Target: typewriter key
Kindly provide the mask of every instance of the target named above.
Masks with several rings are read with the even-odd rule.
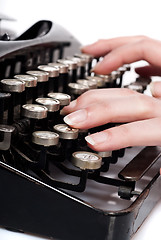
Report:
[[[59,116],[57,112],[58,112],[60,108],[60,104],[59,100],[50,98],[37,98],[35,101],[39,104],[41,104],[48,108],[48,117],[46,119],[46,126],[48,126],[48,129],[52,129],[53,125],[57,123],[57,119]]]
[[[110,162],[111,162],[112,156],[112,151],[106,151],[102,152],[97,152],[98,155],[102,157],[102,161],[103,163],[101,167],[101,171],[104,172],[108,171]]]
[[[79,152],[74,152],[72,155],[71,161],[73,165],[83,170],[87,169],[91,170],[95,170],[100,168],[102,164],[102,160],[101,156],[100,156],[97,154],[91,152],[81,151],[77,151]]]
[[[0,81],[2,82],[1,83],[3,91],[10,92],[16,92],[20,93],[24,91],[25,89],[25,82],[17,79],[4,79]]]
[[[49,97],[59,100],[60,104],[60,106],[64,107],[65,106],[69,105],[71,100],[71,96],[67,94],[63,93],[49,93],[48,96]]]
[[[48,109],[44,106],[43,106],[36,104],[25,104],[27,105],[23,105],[22,108],[22,116],[29,118],[38,119],[42,119],[47,117],[47,113]]]
[[[57,62],[63,64],[68,65],[69,70],[68,74],[69,72],[69,82],[75,82],[77,77],[77,66],[78,68],[77,63],[78,62],[66,59],[58,59]]]
[[[32,142],[38,145],[42,145],[47,147],[57,145],[59,141],[59,135],[56,133],[49,131],[36,131],[32,133]]]
[[[64,161],[64,159],[70,159],[72,152],[76,151],[77,142],[76,139],[78,138],[78,134],[79,130],[77,129],[72,128],[65,124],[58,124],[53,127],[53,131],[59,134],[60,144],[59,148],[59,152],[61,152],[61,154],[59,158],[59,161]]]
[[[79,130],[74,128],[72,128],[65,124],[58,124],[54,126],[53,129],[55,131],[58,133],[60,138],[63,139],[77,139]]]
[[[67,95],[69,94],[61,93],[49,93],[48,96],[49,97],[53,99],[57,99],[60,103],[60,110],[65,106],[69,105],[71,100],[71,96]],[[60,111],[58,111],[53,115],[55,115],[54,120],[54,124],[63,123],[64,123],[63,118],[63,117],[64,116],[60,115]]]
[[[0,125],[0,150],[8,150],[10,148],[11,142],[11,136],[12,132],[16,129],[12,126],[6,125]]]
[[[101,78],[105,81],[105,87],[109,88],[112,87],[112,81],[111,74],[106,74],[108,75],[95,75]]]
[[[25,95],[25,103],[32,103],[33,101],[34,89],[37,85],[37,77],[25,74],[24,75],[20,74],[21,75],[15,75],[14,78],[21,80],[25,82],[25,87],[26,87],[24,95]]]
[[[37,85],[37,77],[28,75],[26,74],[27,75],[23,74],[19,74],[21,75],[15,75],[14,78],[21,80],[25,82],[25,87],[29,88],[32,87],[36,87]]]
[[[49,74],[48,72],[36,70],[33,70],[25,72],[30,75],[38,77],[37,78],[37,86],[35,90],[35,93],[34,94],[36,98],[38,97],[42,97],[46,95],[47,93],[48,82]]]
[[[76,98],[88,90],[89,90],[89,86],[88,85],[84,85],[77,83],[69,83],[68,85],[69,91],[71,95],[72,100]]]
[[[92,81],[85,79],[78,79],[77,82],[79,84],[84,85],[88,87],[90,88],[88,89],[96,89],[97,88],[97,84],[96,81]]]
[[[85,59],[76,57],[67,57],[68,60],[71,60],[77,63],[78,68],[77,73],[78,78],[83,79],[85,76],[85,67],[86,63]]]
[[[95,81],[97,82],[97,86],[98,88],[102,88],[105,87],[106,83],[104,79],[102,77],[94,76],[87,76],[86,78],[88,79],[86,80]]]
[[[89,76],[90,72],[90,71],[92,67],[92,62],[94,58],[92,55],[81,53],[83,54],[80,53],[76,53],[78,54],[74,54],[74,56],[85,60],[87,65],[87,70]]]
[[[25,102],[25,92],[24,94],[25,86],[25,82],[17,79],[2,79],[1,82],[2,90],[6,92],[10,92],[11,94],[10,103],[10,107],[8,111],[8,116],[9,124],[12,124],[14,120],[19,118],[20,117],[21,107]]]
[[[58,68],[47,65],[40,65],[39,64],[38,69],[49,73],[48,89],[47,91],[48,93],[51,92],[58,91],[58,82],[59,70]]]
[[[48,63],[49,66],[58,68],[59,69],[59,73],[68,73],[69,66],[66,64],[59,63],[55,62],[51,63]]]
[[[37,98],[35,101],[38,103],[43,105],[48,108],[48,112],[54,112],[59,110],[60,108],[60,104],[59,100],[50,98]]]
[[[69,66],[64,64],[54,62],[52,63],[48,63],[49,66],[55,67],[59,69],[59,75],[58,88],[57,92],[67,93],[68,77],[68,72]]]
[[[25,72],[30,75],[36,76],[37,78],[37,82],[47,82],[48,81],[49,73],[42,71],[36,70],[33,70]]]
[[[26,104],[22,106],[22,116],[26,117],[30,119],[30,131],[29,135],[31,135],[32,132],[38,130],[47,130],[47,115],[48,109],[44,106],[36,104]]]

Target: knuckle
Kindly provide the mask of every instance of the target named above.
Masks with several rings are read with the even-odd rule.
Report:
[[[137,92],[131,89],[127,88],[121,88],[120,90],[122,91],[123,95],[136,95],[137,93]]]
[[[138,38],[140,41],[145,40],[150,38],[145,35],[138,35]]]
[[[137,96],[136,104],[138,105],[139,113],[143,118],[147,118],[151,116],[153,112],[155,107],[156,107],[155,101],[153,101],[153,99],[147,96],[140,94],[138,95]]]

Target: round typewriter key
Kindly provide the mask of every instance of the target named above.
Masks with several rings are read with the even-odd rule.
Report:
[[[38,145],[49,146],[53,146],[58,144],[59,140],[59,135],[56,133],[49,131],[36,131],[32,133],[32,142]]]
[[[48,112],[53,112],[58,111],[60,107],[60,103],[59,100],[50,98],[37,98],[35,101],[38,103],[43,105],[48,108]]]
[[[58,68],[47,65],[40,65],[39,64],[38,69],[49,73],[49,77],[58,77],[59,75],[59,69]]]
[[[51,63],[48,63],[49,66],[58,68],[59,69],[59,73],[68,73],[68,68],[70,67],[66,64],[59,63],[55,62]]]
[[[78,79],[77,82],[79,84],[84,85],[88,87],[90,88],[88,89],[96,89],[97,88],[97,84],[96,81],[92,81],[84,79]]]
[[[47,92],[49,93],[50,92],[58,91],[58,84],[59,70],[58,68],[47,65],[40,65],[39,64],[38,69],[49,73],[49,79],[47,88],[48,88]]]
[[[34,90],[34,89],[37,85],[37,77],[31,75],[19,74],[20,75],[15,75],[14,78],[21,80],[25,82],[25,86],[26,88],[24,94],[24,104],[27,103],[31,103],[33,102]]]
[[[25,104],[27,105],[23,105],[22,108],[22,116],[28,117],[29,118],[38,119],[42,119],[47,117],[47,113],[48,109],[44,106],[43,106],[36,104]]]
[[[49,73],[44,71],[37,70],[34,70],[30,71],[25,72],[30,75],[38,77],[37,78],[37,86],[34,91],[35,91],[34,94],[35,98],[42,97],[46,96],[48,91],[48,87]]]
[[[60,103],[60,110],[65,106],[69,105],[71,100],[71,96],[67,95],[69,94],[54,92],[56,93],[49,93],[48,96],[49,97],[53,99],[57,99]],[[53,114],[55,115],[53,121],[54,121],[53,124],[64,123],[63,118],[63,117],[64,116],[60,115],[60,111],[58,111]]]
[[[77,63],[78,68],[77,71],[78,78],[83,79],[85,76],[85,69],[86,63],[85,59],[76,57],[67,57],[68,60],[71,60]]]
[[[102,78],[105,82],[105,85],[108,89],[108,87],[112,87],[112,86],[111,82],[112,84],[111,74],[106,74],[108,75],[95,75]]]
[[[83,58],[72,57],[68,57],[65,59],[73,61],[77,63],[77,66],[85,66],[86,62]]]
[[[57,92],[67,93],[68,77],[68,72],[69,66],[65,64],[54,62],[52,63],[48,63],[48,65],[59,69],[59,77],[58,84],[58,88]]]
[[[19,75],[15,75],[14,78],[21,80],[25,82],[25,87],[29,88],[32,87],[36,87],[37,85],[37,77],[28,75],[26,73],[26,75],[21,74]]]
[[[97,152],[98,155],[102,157],[102,161],[103,163],[101,167],[101,171],[104,172],[108,171],[110,163],[111,163],[112,155],[112,151],[106,151],[102,152]]]
[[[48,129],[52,129],[54,124],[56,124],[59,118],[60,114],[58,114],[59,108],[60,110],[60,104],[59,100],[50,98],[37,98],[35,101],[38,103],[43,105],[48,108],[48,115],[46,120],[46,124],[48,127]]]
[[[70,95],[63,93],[49,93],[48,96],[49,97],[59,100],[61,106],[66,106],[70,104],[71,99]]]
[[[10,92],[16,92],[20,93],[24,91],[25,89],[25,82],[17,79],[4,79],[0,81],[2,82],[1,83],[3,91]]]
[[[11,142],[11,136],[12,132],[16,129],[12,126],[6,125],[0,125],[0,150],[8,150],[10,148]]]
[[[64,64],[68,66],[69,70],[77,69],[77,62],[72,60],[66,59],[58,59],[57,62],[60,63]]]
[[[85,60],[87,64],[88,63],[92,61],[94,57],[92,55],[81,53],[83,54],[80,53],[74,54],[75,57],[81,58]]]
[[[74,55],[74,56],[85,60],[87,65],[88,76],[90,73],[91,68],[92,66],[92,62],[94,58],[92,55],[82,53],[78,53]]]
[[[34,70],[29,71],[25,72],[30,75],[36,76],[37,78],[37,82],[47,82],[48,81],[49,73],[48,73],[44,71]]]
[[[20,115],[21,107],[25,102],[25,82],[18,79],[5,79],[1,80],[1,83],[3,91],[8,92],[12,93],[11,94],[10,102],[10,106],[8,110],[8,123],[11,124],[12,124],[14,120],[20,118]]]
[[[87,76],[87,78],[86,76],[87,80],[93,81],[93,80],[97,82],[97,86],[98,88],[101,87],[99,88],[105,87],[106,84],[104,79],[102,77],[94,76]]]
[[[97,154],[103,158],[110,157],[112,156],[112,151],[105,151],[103,152],[97,152]]]
[[[80,84],[78,83],[69,83],[68,86],[70,93],[71,94],[73,95],[72,98],[73,99],[77,98],[79,96],[88,90],[89,90],[89,86]]]
[[[100,156],[97,154],[91,152],[81,151],[77,151],[79,152],[74,152],[72,155],[71,161],[73,165],[83,170],[87,169],[91,170],[95,170],[100,168],[102,164],[102,160],[101,156]]]
[[[54,126],[53,129],[54,131],[58,133],[60,138],[63,139],[77,139],[79,131],[78,129],[72,128],[65,124],[58,124]]]
[[[69,82],[75,82],[77,77],[77,66],[78,68],[77,63],[78,62],[66,59],[58,59],[57,62],[63,64],[68,65],[69,71],[68,70],[69,78]]]

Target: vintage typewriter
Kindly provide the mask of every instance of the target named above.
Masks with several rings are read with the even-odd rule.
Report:
[[[161,163],[160,155],[161,148],[156,146],[148,147],[131,147],[110,152],[94,152],[87,147],[84,137],[88,134],[112,126],[112,123],[92,129],[86,130],[72,129],[64,123],[60,111],[62,107],[69,104],[71,99],[75,99],[84,92],[92,88],[123,87],[122,81],[126,73],[131,70],[129,66],[124,66],[106,76],[101,75],[97,76],[90,73],[91,66],[100,60],[79,52],[80,43],[69,33],[58,25],[48,20],[38,21],[20,36],[12,41],[7,34],[1,35],[0,46],[0,152],[0,187],[1,191],[0,204],[0,226],[13,231],[18,231],[53,239],[66,240],[129,240],[137,230],[161,197],[159,170]],[[138,77],[136,81],[124,86],[143,93],[151,80]]]

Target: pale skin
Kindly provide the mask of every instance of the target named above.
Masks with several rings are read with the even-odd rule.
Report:
[[[93,150],[100,151],[108,151],[122,148],[130,146],[161,146],[161,82],[154,82],[150,85],[152,96],[148,96],[128,89],[100,89],[88,91],[75,100],[71,102],[69,106],[64,107],[62,112],[65,116],[64,121],[71,126],[75,128],[84,129],[90,128],[111,122],[121,123],[121,125],[116,127],[110,128],[103,131],[92,134],[86,138],[87,143]],[[99,62],[94,68],[93,71],[98,74],[107,74],[125,64],[132,63],[139,60],[144,60],[148,62],[149,66],[137,68],[136,72],[143,76],[161,76],[161,41],[156,40],[143,36],[135,36],[131,37],[122,37],[98,41],[93,44],[83,47],[81,52],[93,55],[96,57],[103,56],[103,61]]]

